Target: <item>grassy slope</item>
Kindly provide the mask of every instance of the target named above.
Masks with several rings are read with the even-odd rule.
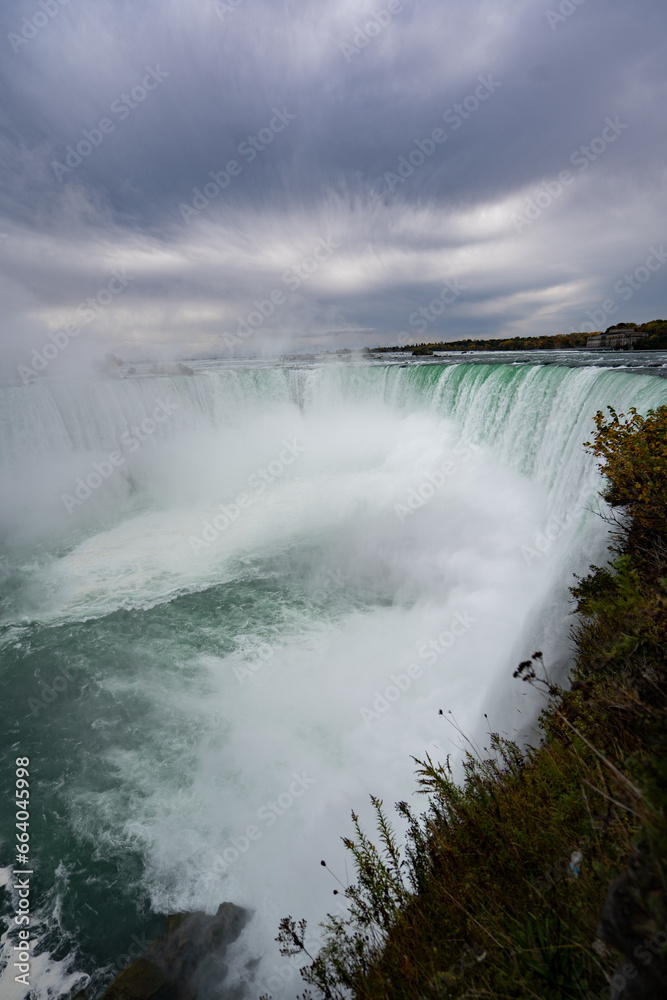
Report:
[[[380,803],[377,807],[379,848],[356,826],[356,840],[345,840],[357,865],[357,883],[346,890],[352,913],[350,921],[329,918],[327,943],[317,956],[311,956],[303,974],[317,996],[373,998],[572,998],[634,995],[646,965],[657,976],[666,949],[658,932],[667,929],[667,895],[661,866],[667,853],[666,792],[667,764],[667,406],[645,420],[636,416],[624,422],[614,414],[607,424],[600,413],[594,451],[606,461],[607,500],[631,516],[617,538],[616,562],[608,569],[596,569],[573,590],[580,614],[575,630],[577,655],[569,690],[562,691],[549,684],[540,654],[520,666],[518,676],[543,689],[548,700],[540,719],[540,745],[524,751],[492,734],[488,761],[469,756],[465,787],[456,786],[446,768],[427,760],[419,765],[418,780],[429,800],[423,817],[413,817],[404,803],[397,807],[412,823],[406,844],[398,847]],[[622,920],[612,906],[600,941],[598,926],[611,881],[630,864],[634,867],[625,891]],[[286,917],[279,936],[285,955],[304,952],[305,927]],[[657,986],[642,996],[663,997]]]

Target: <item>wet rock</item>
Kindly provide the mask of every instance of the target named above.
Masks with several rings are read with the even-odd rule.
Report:
[[[657,923],[647,902],[646,886],[642,885],[644,874],[639,863],[635,864],[611,882],[600,921],[599,934],[603,940],[626,956],[626,961],[615,970],[611,985],[613,1000],[667,1000],[667,963],[659,954],[667,941],[667,935]]]
[[[101,377],[106,378],[119,378],[120,369],[123,365],[122,359],[112,354],[107,354],[102,362],[98,366],[98,370]]]
[[[181,996],[178,985],[174,979],[167,975],[157,966],[145,958],[141,958],[130,965],[114,980],[103,995],[103,1000],[180,1000]]]
[[[241,995],[238,991],[225,986],[228,968],[224,960],[228,946],[235,941],[250,918],[251,913],[230,903],[222,903],[214,917],[200,912],[169,916],[167,923],[167,932],[152,943],[143,957],[130,965],[113,981],[104,994],[102,1000],[205,1000],[234,1000]]]
[[[190,367],[180,362],[176,363],[167,363],[155,364],[153,367],[153,373],[159,375],[167,375],[171,376],[176,375],[181,375],[194,376],[194,371]]]

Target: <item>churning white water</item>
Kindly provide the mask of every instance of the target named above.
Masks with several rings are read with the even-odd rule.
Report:
[[[600,368],[501,364],[316,366],[307,369],[209,363],[193,377],[137,377],[105,382],[40,385],[0,390],[3,668],[0,676],[8,725],[2,749],[7,774],[17,753],[29,755],[34,776],[32,843],[39,874],[38,916],[43,949],[32,996],[65,996],[90,975],[97,989],[126,963],[131,937],[156,936],[152,914],[215,909],[227,899],[254,910],[253,920],[233,949],[231,976],[249,984],[249,996],[294,997],[301,987],[295,964],[281,958],[273,941],[282,915],[307,916],[314,927],[340,899],[321,858],[344,880],[352,876],[339,838],[350,833],[350,809],[369,818],[369,792],[391,803],[414,789],[412,758],[455,751],[457,735],[438,712],[452,710],[461,729],[482,740],[488,726],[515,735],[529,727],[535,707],[511,676],[516,663],[539,646],[556,670],[567,667],[570,575],[606,557],[606,528],[594,512],[599,478],[581,443],[593,435],[592,415],[605,405],[646,410],[667,400],[664,379]],[[3,997],[22,997],[7,966],[0,983]],[[9,867],[12,829],[3,830]]]

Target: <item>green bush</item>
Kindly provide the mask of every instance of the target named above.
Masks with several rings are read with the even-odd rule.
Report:
[[[325,944],[316,957],[306,952],[306,923],[284,918],[278,938],[284,955],[304,954],[303,982],[325,1000],[429,1000],[447,997],[555,999],[601,997],[621,956],[596,937],[610,882],[633,860],[632,918],[649,938],[667,926],[667,763],[667,556],[665,510],[667,491],[667,406],[645,416],[597,413],[595,440],[587,445],[602,461],[606,500],[627,513],[618,533],[615,559],[608,568],[595,568],[572,589],[579,617],[574,628],[576,659],[567,691],[552,684],[539,651],[514,673],[543,692],[546,702],[539,720],[539,743],[523,749],[496,734],[489,734],[488,757],[467,753],[463,785],[455,782],[448,762],[416,761],[418,789],[426,796],[426,812],[417,817],[404,801],[396,806],[408,828],[403,844],[399,844],[380,801],[374,799],[379,847],[373,844],[353,814],[354,839],[343,838],[355,864],[356,882],[343,890],[348,906],[347,917],[329,916],[324,926]]]

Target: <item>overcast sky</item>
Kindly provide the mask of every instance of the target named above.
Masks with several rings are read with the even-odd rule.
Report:
[[[666,136],[667,6],[658,0],[426,0],[28,0],[3,4],[0,261],[5,370],[29,359],[63,329],[80,330],[69,353],[84,358],[112,350],[127,359],[359,347],[434,339],[563,333],[667,316]]]

